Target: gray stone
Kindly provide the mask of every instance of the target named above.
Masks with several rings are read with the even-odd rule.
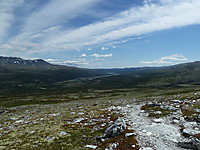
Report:
[[[190,135],[200,134],[200,131],[199,131],[192,129],[185,129],[184,128],[183,133]]]
[[[125,135],[126,137],[135,136],[137,134],[135,133],[126,133]]]
[[[105,131],[104,137],[107,138],[111,138],[122,133],[125,129],[126,128],[126,124],[123,118],[118,118],[116,121],[109,125],[107,129]]]
[[[67,133],[63,131],[62,130],[59,134],[60,136],[64,136],[68,134],[69,133]]]
[[[153,122],[158,123],[164,123],[164,120],[162,119],[154,119]]]
[[[171,102],[176,103],[181,103],[183,101],[179,100],[171,100]]]
[[[154,150],[152,148],[148,147],[144,147],[142,148],[138,149],[140,150]]]
[[[175,119],[171,122],[173,123],[178,124],[181,122],[179,120]]]
[[[198,126],[199,125],[195,122],[186,122],[182,125],[186,128],[193,128]]]
[[[93,145],[86,145],[85,147],[88,148],[95,149],[99,146]]]
[[[188,149],[200,150],[200,147],[198,146],[196,142],[188,141],[190,142],[180,142],[178,143],[178,147],[179,147],[183,148]]]

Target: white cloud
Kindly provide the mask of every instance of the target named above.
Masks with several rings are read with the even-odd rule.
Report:
[[[99,58],[102,57],[112,57],[113,55],[111,54],[112,53],[103,55],[97,54],[93,54],[89,56],[91,56]]]
[[[87,51],[92,51],[92,48],[88,48]]]
[[[142,64],[168,64],[173,62],[171,62],[159,60],[155,60],[157,61],[141,61]]]
[[[93,59],[93,61],[104,61],[106,59]]]
[[[53,64],[66,65],[75,66],[88,65],[89,63],[90,62],[85,59],[72,60],[68,60],[54,59],[45,59],[45,61],[46,61]]]
[[[92,6],[98,3],[100,1],[98,0],[78,0],[74,1],[58,0],[50,0],[47,4],[41,7],[36,11],[29,16],[24,22],[24,24],[22,28],[22,33],[18,35],[15,39],[20,40],[24,39],[28,37],[33,34],[37,34],[37,33],[55,30],[55,28],[59,25],[69,21],[74,18],[83,13]]]
[[[108,50],[110,48],[106,47],[102,47],[101,50]]]
[[[7,33],[13,22],[14,18],[14,14],[13,14],[15,9],[22,5],[24,2],[24,0],[1,0],[0,3],[0,40],[4,40],[2,39],[7,38]]]
[[[85,54],[83,54],[79,57],[86,57],[88,55]]]
[[[150,61],[141,61],[142,64],[168,64],[172,63],[176,61],[183,61],[188,60],[185,56],[178,54],[172,54],[174,55],[165,56],[158,59],[160,60]]]
[[[178,54],[173,54],[173,55],[162,57],[161,56],[160,60],[167,60],[180,61],[188,60],[185,56]]]

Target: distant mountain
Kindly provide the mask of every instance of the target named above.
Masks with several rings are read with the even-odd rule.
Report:
[[[156,88],[175,87],[196,86],[200,85],[200,62],[199,61],[195,62],[180,64],[172,66],[158,67],[144,67],[138,68],[116,69],[112,70],[116,73],[120,73],[118,75],[114,76],[109,76],[105,78],[95,79],[89,81],[85,81],[85,83],[81,85],[83,85],[83,88],[86,84],[88,88],[105,89],[133,88],[137,87],[141,88],[145,87],[146,88]],[[111,69],[110,72],[112,71]]]
[[[12,57],[0,57],[0,94],[10,93],[10,91],[14,91],[20,93],[24,93],[28,91],[30,92],[37,91],[40,87],[44,87],[47,89],[62,90],[67,91],[75,89],[81,90],[94,89],[115,89],[124,88],[147,87],[147,88],[154,87],[158,88],[161,87],[180,87],[194,85],[200,85],[200,61],[190,63],[186,63],[172,66],[160,67],[143,67],[139,68],[109,69],[85,69],[73,67],[64,66],[60,65],[54,65],[40,59],[36,60],[25,60],[20,58]]]
[[[62,81],[66,81],[79,78],[87,77],[91,77],[103,75],[105,74],[104,72],[95,70],[88,69],[84,69],[59,65],[54,65],[47,62],[41,59],[33,60],[25,60],[20,58],[14,57],[0,57],[0,90],[2,90],[10,88],[14,88],[18,86],[18,85],[34,83],[35,84],[41,83],[50,84],[56,82]]]
[[[4,57],[0,56],[0,65],[5,65],[3,66],[8,65],[13,65],[18,66],[16,65],[21,66],[37,66],[52,65],[47,62],[41,59],[31,60],[25,60],[21,58],[15,57]]]

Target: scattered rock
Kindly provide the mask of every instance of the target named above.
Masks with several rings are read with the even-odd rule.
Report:
[[[148,147],[144,147],[142,148],[138,149],[140,150],[154,150],[152,148]]]
[[[146,134],[147,136],[151,136],[152,134],[152,132],[147,132]]]
[[[195,127],[199,125],[195,122],[186,122],[182,125],[186,128],[194,128]]]
[[[99,146],[91,145],[86,145],[85,147],[88,148],[95,149]]]
[[[62,131],[58,134],[61,136],[65,136],[69,133],[67,133],[63,131]]]
[[[149,107],[156,107],[160,106],[160,104],[150,103],[149,104],[145,104]]]
[[[52,142],[55,138],[50,136],[48,136],[44,139],[48,142]]]
[[[144,133],[148,132],[144,129],[141,131]]]
[[[180,122],[179,120],[175,119],[172,121],[172,123],[177,124],[181,123]]]
[[[158,123],[164,123],[164,120],[162,119],[153,119],[153,122]]]
[[[189,135],[193,135],[200,134],[200,131],[199,131],[192,129],[185,129],[184,128],[183,133]]]
[[[15,123],[23,123],[25,121],[23,120],[19,120],[15,121]]]
[[[160,111],[156,111],[153,113],[158,114],[162,114],[162,112]]]
[[[31,131],[28,133],[32,134],[36,132],[35,131]]]
[[[78,123],[86,119],[84,118],[77,118],[73,121],[77,123]]]
[[[135,146],[137,145],[132,145],[133,148],[137,147]]]
[[[77,113],[80,115],[81,115],[85,114],[82,112]]]
[[[136,133],[126,133],[125,136],[128,137],[132,136],[136,136]]]
[[[183,101],[177,100],[171,100],[171,102],[176,103],[181,103]]]
[[[56,113],[52,114],[48,114],[51,116],[59,116],[61,114],[59,113]]]

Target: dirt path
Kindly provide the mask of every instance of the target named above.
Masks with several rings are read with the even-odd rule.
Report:
[[[153,150],[184,150],[181,148],[177,147],[177,143],[181,138],[181,134],[179,133],[179,129],[177,126],[170,124],[168,120],[166,119],[160,119],[154,120],[147,117],[146,118],[147,114],[140,110],[142,104],[138,104],[140,105],[128,105],[122,109],[122,110],[125,115],[126,120],[130,126],[129,127],[135,130],[136,130],[139,143],[142,147],[147,149],[148,146],[149,150],[150,150],[151,147]]]

